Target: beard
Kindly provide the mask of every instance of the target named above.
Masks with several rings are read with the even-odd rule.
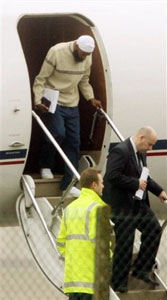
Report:
[[[73,56],[74,56],[76,62],[81,62],[85,59],[83,58],[81,58],[78,54],[78,52],[76,48],[73,52]]]

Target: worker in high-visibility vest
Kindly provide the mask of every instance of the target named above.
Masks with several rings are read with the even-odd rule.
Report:
[[[66,207],[62,220],[59,233],[57,240],[57,245],[61,255],[65,257],[64,293],[69,294],[69,300],[93,300],[95,271],[95,249],[96,227],[96,214],[98,206],[105,206],[105,204],[100,197],[102,195],[103,185],[103,179],[100,171],[94,168],[86,168],[81,174],[80,181],[81,189],[81,193],[79,197]]]

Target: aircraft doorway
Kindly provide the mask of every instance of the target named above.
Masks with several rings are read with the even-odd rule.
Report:
[[[105,111],[107,106],[106,77],[106,68],[104,68],[104,58],[102,57],[103,53],[100,53],[99,47],[97,41],[99,41],[99,37],[96,32],[94,24],[84,16],[76,14],[56,14],[54,15],[26,15],[21,18],[18,23],[18,31],[28,69],[31,91],[32,108],[34,109],[32,87],[35,77],[39,72],[46,54],[50,47],[60,42],[64,42],[77,39],[81,34],[88,34],[95,38],[96,42],[96,47],[93,56],[92,70],[90,80],[94,90],[96,98],[101,100]],[[95,110],[91,105],[85,101],[81,95],[79,104],[81,121],[81,152],[86,153],[92,153],[95,157],[96,163],[98,163],[103,145],[103,141],[105,132],[105,121],[102,119],[97,121],[93,134],[93,138],[90,143],[89,137],[91,130],[92,123]],[[29,154],[25,169],[25,172],[30,174],[34,173],[38,173],[38,155],[40,150],[42,135],[41,130],[35,120],[32,121],[32,133]],[[61,160],[59,161],[60,166],[56,166],[61,170]]]

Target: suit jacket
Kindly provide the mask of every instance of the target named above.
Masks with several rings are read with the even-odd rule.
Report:
[[[136,203],[136,201],[145,201],[141,203],[149,206],[148,190],[157,196],[162,192],[163,188],[159,185],[149,176],[148,181],[145,200],[135,200],[134,196],[139,187],[139,178],[141,174],[141,170],[137,162],[135,154],[131,143],[130,138],[120,143],[110,150],[106,168],[106,172],[104,176],[104,181],[103,200],[107,203],[111,205],[113,211],[129,211],[133,210]],[[146,154],[142,153],[141,157],[143,166],[146,166]]]

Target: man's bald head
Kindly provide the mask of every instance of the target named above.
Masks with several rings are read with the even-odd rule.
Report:
[[[140,128],[137,132],[133,138],[134,141],[136,145],[137,150],[141,152],[145,152],[152,149],[157,140],[157,134],[155,130],[151,127],[149,126],[145,126],[141,128]]]

